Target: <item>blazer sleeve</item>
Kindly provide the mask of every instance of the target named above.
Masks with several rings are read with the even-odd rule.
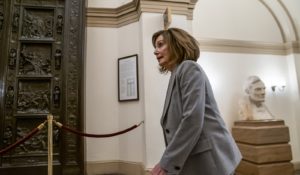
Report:
[[[176,81],[179,85],[181,95],[182,111],[182,118],[178,128],[175,133],[173,137],[169,143],[160,161],[160,166],[169,172],[167,174],[178,174],[182,168],[184,164],[200,137],[204,122],[205,102],[205,77],[204,73],[200,67],[196,62],[192,61],[184,61],[178,68],[176,74]]]

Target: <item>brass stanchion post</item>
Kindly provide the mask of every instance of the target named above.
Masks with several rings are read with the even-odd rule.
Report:
[[[53,131],[53,115],[49,114],[47,117],[48,123],[48,175],[53,175],[53,165],[52,167],[53,159],[53,139],[52,135]]]

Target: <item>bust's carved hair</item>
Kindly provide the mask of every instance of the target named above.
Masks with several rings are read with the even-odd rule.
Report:
[[[152,39],[152,43],[155,48],[155,42],[157,38],[161,35],[162,35],[166,43],[167,43],[170,54],[170,61],[168,65],[160,67],[160,72],[165,73],[169,71],[171,69],[178,64],[179,64],[185,60],[190,60],[197,61],[199,57],[200,53],[200,51],[197,40],[184,30],[177,28],[170,28],[166,30],[161,30],[153,34]]]
[[[244,92],[247,94],[249,94],[250,88],[252,88],[252,84],[253,85],[259,82],[260,82],[264,83],[263,82],[258,76],[252,75],[254,76],[249,76],[246,81],[244,85]]]

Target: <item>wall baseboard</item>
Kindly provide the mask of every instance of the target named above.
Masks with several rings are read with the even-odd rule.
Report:
[[[145,175],[151,175],[151,172],[150,174],[151,170],[152,169],[146,169],[145,171]]]
[[[145,175],[146,173],[145,168],[143,164],[139,162],[133,162],[114,160],[116,161],[104,161],[90,162],[86,162],[86,175],[96,175],[114,173],[121,173],[127,175]]]
[[[296,161],[298,162],[292,162],[294,166],[295,171],[300,171],[300,161]]]
[[[139,162],[135,162],[121,161],[115,160],[117,161],[104,161],[90,162],[86,162],[86,175],[96,175],[114,173],[121,173],[127,175],[150,175],[150,169],[145,169],[144,165],[143,164]],[[300,171],[300,162],[298,161],[293,163],[295,171]]]

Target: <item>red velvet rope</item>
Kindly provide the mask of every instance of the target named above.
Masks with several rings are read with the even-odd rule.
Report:
[[[73,129],[62,125],[60,126],[59,127],[70,132],[78,135],[87,137],[102,138],[111,137],[123,134],[128,132],[136,128],[142,124],[144,122],[140,122],[138,125],[134,125],[131,127],[121,131],[113,133],[107,134],[94,134],[84,133]],[[55,124],[57,124],[56,121]]]
[[[121,131],[113,133],[107,134],[91,134],[80,132],[71,128],[64,126],[61,124],[55,121],[54,121],[56,125],[63,129],[78,135],[88,137],[100,138],[111,137],[123,134],[128,132],[140,126],[143,122],[143,121],[138,124],[139,125],[134,125],[131,127]],[[0,155],[2,155],[8,152],[32,137],[44,126],[39,125],[41,126],[35,128],[24,137],[13,144],[1,150],[0,151]]]
[[[19,145],[23,143],[27,140],[29,139],[37,133],[40,129],[38,127],[36,128],[35,128],[29,133],[24,137],[13,144],[1,150],[0,151],[0,155],[2,155],[8,152],[13,149]]]

